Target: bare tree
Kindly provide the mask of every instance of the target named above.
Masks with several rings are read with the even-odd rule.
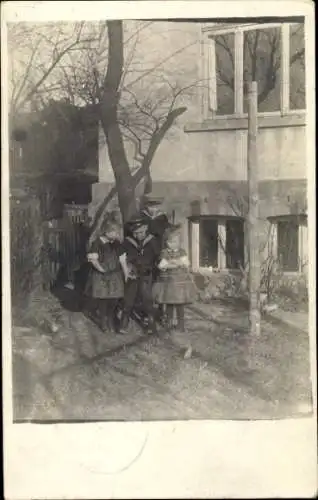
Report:
[[[109,21],[99,26],[101,36],[98,44],[87,49],[82,63],[71,68],[62,67],[65,93],[70,93],[83,103],[91,105],[99,117],[105,137],[109,156],[115,178],[116,186],[105,198],[98,210],[92,227],[93,231],[97,228],[104,212],[113,196],[117,194],[123,220],[127,220],[138,208],[136,197],[137,189],[141,181],[145,181],[139,191],[140,196],[144,190],[151,190],[151,180],[150,167],[157,150],[163,139],[176,121],[187,109],[182,100],[192,92],[201,82],[191,80],[186,85],[167,68],[169,62],[196,42],[193,40],[160,57],[155,57],[144,63],[143,59],[148,29],[148,39],[151,35],[152,22],[136,22],[127,29],[121,21]],[[135,169],[127,157],[124,142],[129,141],[135,147]]]
[[[178,72],[175,67],[169,71],[169,63],[180,53],[195,44],[195,38],[165,54],[144,61],[145,45],[152,34],[152,22],[131,22],[127,28],[120,20],[96,23],[80,23],[72,26],[50,25],[42,29],[34,36],[34,26],[25,25],[11,31],[11,41],[20,47],[26,29],[33,35],[33,41],[28,62],[23,61],[23,70],[12,89],[11,109],[19,109],[32,100],[37,100],[42,107],[52,95],[68,99],[72,105],[89,105],[97,115],[103,130],[116,185],[100,206],[92,230],[97,228],[110,199],[116,194],[124,222],[137,210],[136,190],[141,181],[145,179],[142,190],[151,188],[150,166],[161,142],[176,121],[187,109],[182,101],[199,83],[190,79],[186,85],[174,75]],[[125,143],[128,139],[134,145],[137,168],[133,169],[125,149]],[[16,63],[16,58],[12,56],[12,62]],[[48,31],[53,30],[54,36]]]
[[[83,22],[70,24],[56,23],[13,23],[8,26],[9,71],[10,71],[9,92],[10,115],[24,110],[32,103],[44,106],[51,98],[61,95],[61,88],[59,72],[67,56],[78,56],[94,41],[95,33],[91,31],[88,33]]]

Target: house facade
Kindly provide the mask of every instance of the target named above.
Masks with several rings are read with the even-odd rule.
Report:
[[[307,232],[306,98],[305,93],[305,47],[304,26],[300,20],[289,22],[232,24],[200,23],[175,23],[171,35],[167,32],[160,54],[171,49],[177,36],[188,49],[173,58],[179,73],[184,69],[186,75],[199,83],[181,102],[188,110],[179,117],[176,124],[167,134],[158,148],[151,167],[154,195],[164,197],[164,207],[172,220],[183,223],[183,246],[188,250],[193,271],[208,275],[216,270],[226,274],[247,265],[246,217],[248,188],[247,179],[247,81],[258,81],[258,162],[259,196],[259,228],[262,257],[265,262],[270,256],[274,259],[282,273],[295,279],[306,274],[308,253]],[[99,182],[93,186],[93,200],[90,211],[95,211],[114,181],[105,141],[101,141],[99,151]],[[126,141],[127,155],[132,166],[138,167],[133,143]]]

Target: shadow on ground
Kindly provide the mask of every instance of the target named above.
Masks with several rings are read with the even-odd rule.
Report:
[[[231,304],[216,303],[212,305],[188,308],[187,315],[188,330],[185,335],[169,334],[161,329],[158,337],[149,337],[132,321],[127,335],[117,335],[103,332],[89,319],[81,313],[82,304],[76,295],[64,290],[50,298],[59,329],[54,335],[31,327],[27,332],[17,325],[13,329],[14,417],[16,421],[148,420],[169,419],[231,419],[280,418],[304,415],[311,411],[311,391],[309,379],[309,351],[307,334],[263,321],[262,336],[255,351],[253,369],[249,367],[249,337],[246,329],[247,313]],[[184,353],[189,341],[194,349],[191,359],[184,359]]]

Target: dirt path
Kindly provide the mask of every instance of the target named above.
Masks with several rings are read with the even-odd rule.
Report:
[[[64,314],[60,330],[54,337],[41,335],[34,331],[20,335],[15,330],[14,357],[14,402],[16,419],[39,420],[121,420],[263,418],[292,416],[307,412],[310,407],[309,369],[306,336],[294,338],[267,324],[263,328],[263,337],[259,352],[259,371],[251,373],[246,367],[247,337],[244,331],[245,318],[231,307],[223,308],[219,305],[211,312],[211,317],[204,311],[200,314],[194,310],[187,310],[187,335],[170,337],[164,332],[157,338],[145,337],[134,325],[126,336],[105,334],[81,314],[76,312]],[[183,359],[184,349],[190,339],[193,347],[192,359]]]

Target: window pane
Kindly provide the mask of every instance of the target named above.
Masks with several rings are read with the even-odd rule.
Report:
[[[298,235],[299,227],[296,222],[288,221],[279,221],[278,224],[278,257],[281,268],[286,271],[298,271]]]
[[[217,114],[220,115],[234,114],[234,33],[219,35],[214,38],[215,42],[216,71],[216,75],[217,83],[216,81],[217,101]]]
[[[280,111],[280,71],[281,49],[281,41],[280,28],[275,28],[260,29],[244,32],[244,79],[245,83],[253,81],[257,81],[258,85],[258,111],[263,112]],[[247,88],[248,87],[244,86],[244,112],[248,112]]]
[[[201,220],[200,223],[200,267],[217,267],[218,263],[218,225],[216,220],[210,219],[205,220]]]
[[[229,269],[238,269],[244,266],[244,223],[239,220],[230,220],[226,222],[226,267]]]
[[[290,109],[306,109],[305,94],[305,48],[304,27],[304,23],[290,26]]]

